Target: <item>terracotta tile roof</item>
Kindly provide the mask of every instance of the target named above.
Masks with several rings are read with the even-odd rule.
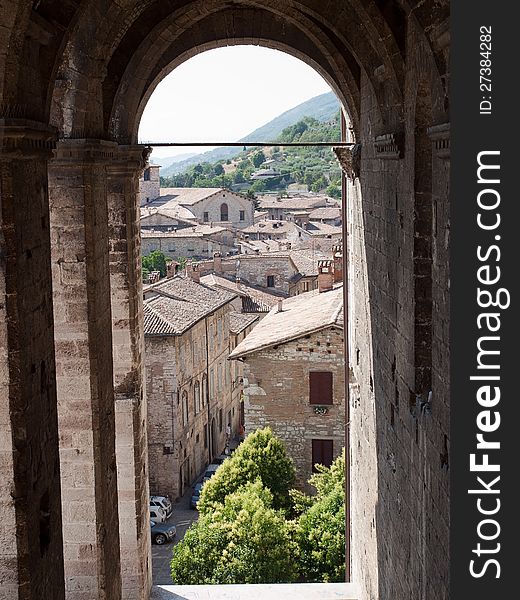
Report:
[[[321,207],[313,210],[309,215],[309,220],[320,219],[339,219],[341,216],[341,209],[338,207]]]
[[[276,307],[262,320],[230,354],[230,358],[239,358],[266,348],[296,339],[322,329],[334,326],[343,328],[343,291],[341,285],[327,292],[320,293],[316,290],[283,300],[282,312],[278,312]]]
[[[215,274],[211,274],[201,277],[201,283],[211,287],[224,289],[242,297],[243,312],[269,312],[272,306],[276,305],[279,299],[285,297],[285,294],[275,293],[270,292],[263,288],[243,283],[238,284],[234,281],[228,279]]]
[[[260,199],[258,207],[261,210],[265,210],[277,208],[288,210],[298,210],[313,209],[322,206],[327,206],[328,198],[324,196],[312,196],[310,197],[302,197],[280,198],[282,199],[264,197]]]
[[[153,231],[149,229],[141,229],[141,237],[148,238],[158,237],[165,238],[180,238],[202,237],[231,230],[228,228],[220,226],[198,225],[195,226],[182,228],[175,231]]]
[[[159,295],[144,302],[144,329],[145,335],[180,335],[204,317],[234,299],[237,295],[225,290],[217,289],[195,283],[190,279],[179,275],[163,282],[147,287],[147,292],[153,291]]]
[[[184,205],[193,205],[205,199],[218,193],[219,192],[230,193],[229,191],[223,188],[161,188],[161,197],[167,197],[171,200],[174,200],[177,204]]]
[[[236,334],[240,333],[250,325],[258,320],[259,316],[255,314],[246,314],[238,312],[231,312],[229,317],[230,321],[230,329],[231,333]]]
[[[325,236],[329,235],[340,236],[342,235],[342,227],[340,226],[330,225],[326,223],[322,223],[318,221],[312,221],[307,224],[306,232],[314,236]]]
[[[292,221],[280,220],[274,220],[266,219],[241,230],[243,234],[250,234],[254,233],[265,234],[277,234],[297,232],[303,232],[305,231]]]

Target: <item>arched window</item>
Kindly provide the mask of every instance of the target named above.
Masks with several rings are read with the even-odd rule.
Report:
[[[199,380],[195,382],[194,391],[194,401],[195,415],[199,413],[201,409],[201,392]]]
[[[221,218],[219,219],[222,221],[228,221],[228,207],[227,203],[222,203],[220,209]]]

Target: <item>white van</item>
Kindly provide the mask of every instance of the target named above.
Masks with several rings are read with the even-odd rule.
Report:
[[[161,508],[165,511],[167,520],[171,516],[173,508],[170,500],[167,496],[152,495],[150,498],[150,506],[156,506]]]
[[[158,523],[164,523],[166,520],[166,515],[165,511],[161,507],[155,506],[150,506],[150,517],[151,521]]]

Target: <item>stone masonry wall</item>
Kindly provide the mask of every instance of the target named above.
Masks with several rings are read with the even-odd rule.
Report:
[[[362,599],[407,598],[426,600],[445,600],[448,596],[449,546],[449,435],[448,240],[448,162],[436,152],[432,141],[431,151],[417,152],[414,145],[428,133],[418,129],[444,123],[445,94],[437,83],[434,65],[421,36],[410,21],[407,45],[410,65],[406,81],[406,117],[401,159],[394,153],[381,158],[374,144],[374,136],[390,132],[385,128],[373,89],[363,76],[361,133],[362,155],[360,178],[348,190],[349,265],[350,370],[351,374],[350,429],[352,556],[353,578],[363,589]],[[423,237],[425,257],[431,252],[432,303],[422,305],[422,315],[416,309],[421,298],[420,272],[414,233]],[[418,386],[416,357],[424,361],[424,368],[431,370],[431,389]],[[424,193],[425,181],[432,181],[431,197]],[[423,210],[415,203],[431,202],[431,207]],[[416,120],[418,109],[423,111],[422,122]],[[431,334],[422,326],[430,322]]]
[[[338,456],[345,443],[343,341],[343,331],[337,328],[330,328],[284,344],[257,352],[244,358],[245,431],[246,435],[254,430],[268,426],[282,439],[296,467],[297,485],[308,490],[306,483],[312,473],[312,439],[332,439],[334,457]],[[309,402],[309,371],[322,371],[333,372],[333,404],[325,415],[315,414]]]
[[[193,326],[180,336],[159,336],[145,335],[145,354],[148,414],[148,432],[150,493],[167,493],[174,499],[180,497],[187,486],[191,485],[209,463],[224,450],[228,415],[235,420],[239,412],[238,400],[232,394],[231,364],[227,359],[229,352],[229,313],[233,306],[228,303]],[[196,412],[195,407],[196,382],[198,383],[201,396],[200,410]],[[183,422],[183,399],[185,393],[188,400],[187,422]]]

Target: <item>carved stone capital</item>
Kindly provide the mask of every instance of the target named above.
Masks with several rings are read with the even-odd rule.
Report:
[[[341,147],[334,147],[333,150],[340,165],[345,175],[353,181],[357,178],[359,178],[360,173],[361,155],[361,144],[356,144],[351,147],[339,146]]]
[[[450,158],[450,123],[443,123],[445,124],[436,125],[428,128],[427,133],[432,141],[435,153],[439,158],[446,159]]]
[[[60,166],[83,166],[96,164],[100,165],[104,164],[107,165],[112,162],[117,151],[117,143],[108,141],[96,139],[63,139],[58,142],[54,155],[54,162],[60,164]]]
[[[52,156],[52,152],[56,145],[57,137],[57,129],[41,122],[24,119],[10,118],[2,118],[0,121],[0,157],[20,159],[49,158]]]
[[[115,153],[112,161],[108,166],[108,171],[109,175],[134,175],[141,176],[143,171],[148,164],[150,155],[152,151],[151,147],[143,145],[119,145]]]
[[[393,132],[377,136],[374,139],[374,146],[376,154],[376,158],[388,160],[397,160],[403,158],[404,150],[404,134],[401,132]]]

